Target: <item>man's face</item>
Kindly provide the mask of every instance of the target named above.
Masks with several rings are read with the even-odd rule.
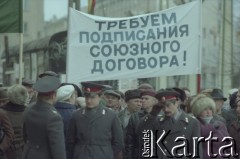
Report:
[[[105,96],[106,103],[108,107],[112,108],[116,106],[118,106],[120,101],[118,97],[111,95],[107,94],[103,95]]]
[[[237,97],[236,101],[240,100],[240,91],[238,91],[237,96]]]
[[[238,101],[236,107],[236,112],[238,117],[240,117],[240,101]]]
[[[145,110],[150,108],[155,104],[158,102],[157,99],[151,96],[147,95],[143,95],[142,98],[142,108]]]
[[[85,97],[86,107],[89,108],[94,108],[98,106],[100,102],[101,98],[97,93],[96,95],[86,96]]]
[[[169,99],[171,100],[166,100],[164,106],[163,110],[165,115],[168,117],[172,117],[173,116],[177,113],[178,109],[178,101],[177,103],[176,99]]]
[[[128,111],[131,113],[136,112],[140,110],[142,106],[141,99],[139,98],[133,98],[135,99],[131,99],[127,101]]]
[[[216,112],[218,112],[222,109],[224,102],[224,100],[220,99],[215,99],[214,102],[215,100],[216,108]]]

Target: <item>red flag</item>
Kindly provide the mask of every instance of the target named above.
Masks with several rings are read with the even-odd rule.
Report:
[[[96,2],[96,0],[88,0],[88,13],[90,14],[94,14],[94,10]]]

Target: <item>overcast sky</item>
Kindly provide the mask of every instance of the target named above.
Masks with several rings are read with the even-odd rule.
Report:
[[[55,14],[57,18],[60,18],[67,15],[68,0],[44,0],[44,19],[45,21],[49,21]],[[86,6],[88,0],[81,0],[81,4],[82,6]]]

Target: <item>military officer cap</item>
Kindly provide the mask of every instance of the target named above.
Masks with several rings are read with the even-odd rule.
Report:
[[[45,76],[53,76],[58,77],[58,74],[52,71],[46,71],[38,75],[39,78],[41,78]]]
[[[54,91],[59,88],[59,87],[61,83],[59,79],[60,78],[58,78],[54,76],[44,76],[41,78],[39,78],[33,86],[33,87],[37,92],[42,93],[49,93]]]
[[[34,83],[34,81],[29,79],[25,79],[22,81],[22,85],[25,86],[32,87],[32,86]]]
[[[106,90],[104,93],[104,95],[109,95],[119,98],[117,99],[121,99],[121,95],[117,92],[113,90]]]
[[[165,99],[165,100],[176,99],[180,97],[180,94],[176,91],[172,89],[167,89],[169,88],[165,89],[162,89],[157,92],[155,96],[158,100]]]
[[[82,82],[81,84],[83,88],[84,95],[87,96],[95,96],[100,93],[104,90],[105,86],[95,83],[91,82]]]
[[[175,87],[172,89],[179,93],[179,99],[183,102],[184,102],[187,96],[186,95],[185,91],[179,88]]]

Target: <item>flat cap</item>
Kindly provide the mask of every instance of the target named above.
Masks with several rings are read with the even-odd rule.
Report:
[[[32,86],[34,83],[34,81],[29,79],[23,79],[22,84],[24,86]]]
[[[172,89],[167,89],[169,88],[166,89],[162,89],[157,92],[155,96],[157,99],[162,100],[160,99],[165,98],[166,100],[171,99],[176,99],[180,97],[180,94],[174,90]]]
[[[119,98],[117,99],[121,99],[121,95],[117,92],[113,90],[106,90],[104,93],[104,95],[109,95]]]
[[[45,76],[53,76],[58,77],[58,74],[52,71],[45,71],[45,72],[38,75],[39,78],[41,78]]]
[[[55,91],[60,85],[61,84],[60,79],[56,78],[58,77],[52,76],[44,76],[41,78],[39,78],[33,86],[33,87],[37,92],[42,93],[47,93]]]

